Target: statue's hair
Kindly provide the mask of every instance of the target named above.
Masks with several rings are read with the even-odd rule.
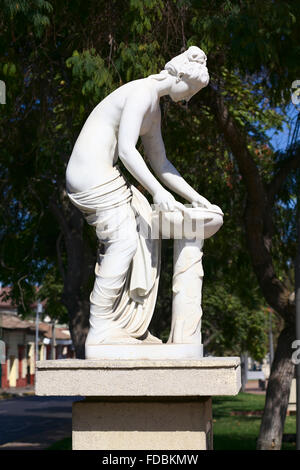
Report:
[[[191,46],[188,50],[170,60],[170,61],[166,63],[163,71],[156,75],[152,75],[151,78],[158,80],[164,80],[169,74],[176,77],[178,81],[182,80],[193,82],[197,86],[205,87],[209,81],[208,71],[206,67],[206,62],[207,58],[205,53],[199,48],[195,46]]]

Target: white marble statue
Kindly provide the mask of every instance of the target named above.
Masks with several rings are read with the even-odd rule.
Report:
[[[94,226],[102,248],[95,270],[95,283],[90,298],[90,328],[85,345],[158,343],[162,342],[149,333],[148,327],[153,314],[156,300],[160,265],[160,240],[142,236],[137,229],[137,214],[143,219],[143,223],[150,227],[152,210],[148,202],[138,189],[128,183],[121,173],[117,164],[118,156],[132,176],[153,196],[153,202],[163,211],[186,211],[185,206],[177,201],[174,197],[161,183],[182,197],[194,207],[202,207],[213,210],[221,210],[195,191],[182,177],[167,158],[161,132],[160,96],[169,95],[173,101],[188,100],[209,83],[205,52],[193,45],[186,51],[171,60],[159,74],[130,82],[118,88],[97,105],[87,119],[75,144],[66,172],[67,191],[72,203],[82,211],[88,223]],[[149,169],[135,146],[140,136],[146,156],[157,179]]]

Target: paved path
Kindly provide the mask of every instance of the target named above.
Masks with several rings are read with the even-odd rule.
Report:
[[[81,398],[77,397],[49,397],[25,396],[0,401],[0,450],[24,450],[45,449],[54,442],[72,435],[72,402]]]
[[[265,390],[262,390],[259,386],[258,380],[251,380],[247,382],[245,392],[250,393],[261,395],[265,395],[266,394],[267,382],[267,380],[265,386]]]
[[[29,385],[25,387],[15,387],[5,388],[7,389],[0,388],[0,399],[5,399],[20,396],[24,396],[35,395],[35,390],[33,385]]]

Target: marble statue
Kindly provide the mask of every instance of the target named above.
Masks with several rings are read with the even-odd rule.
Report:
[[[90,298],[90,327],[85,346],[92,345],[160,344],[161,340],[152,336],[148,329],[154,310],[158,287],[160,264],[160,238],[151,236],[153,210],[145,197],[134,185],[130,185],[121,173],[117,162],[119,158],[129,172],[152,196],[156,209],[165,214],[187,214],[200,209],[202,220],[213,221],[216,213],[218,229],[222,223],[222,211],[193,189],[183,178],[167,158],[161,134],[161,115],[159,101],[162,96],[169,95],[173,101],[188,100],[209,83],[209,77],[205,53],[197,47],[193,46],[168,62],[159,74],[132,81],[115,90],[96,106],[87,119],[74,146],[66,171],[67,193],[73,204],[82,211],[88,223],[95,227],[100,246],[95,271],[95,283]],[[196,326],[187,326],[188,335],[182,335],[182,314],[178,315],[178,309],[182,309],[181,301],[172,319],[172,327],[169,342],[190,342],[201,341],[199,328],[201,312],[197,311]],[[153,171],[151,172],[135,146],[140,136],[147,159]],[[184,198],[191,205],[190,209],[176,200],[165,187]],[[148,229],[148,236],[143,236],[137,226],[137,216]],[[203,239],[198,242],[197,260],[201,262]],[[202,276],[202,265],[196,274]],[[203,217],[203,211],[209,213],[210,217]],[[198,294],[196,301],[202,301]],[[180,268],[176,276],[180,278]],[[177,264],[180,257],[178,249]]]

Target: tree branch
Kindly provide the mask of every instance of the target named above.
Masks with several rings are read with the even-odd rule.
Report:
[[[62,239],[63,233],[64,232],[60,231],[59,235],[56,241],[56,247],[58,263],[59,270],[62,277],[64,284],[66,279],[66,278],[64,269],[61,255],[60,244]]]
[[[210,89],[210,106],[217,119],[218,125],[224,136],[226,142],[230,148],[237,161],[240,171],[247,189],[248,195],[252,201],[260,204],[267,199],[266,198],[265,188],[257,167],[252,156],[247,147],[246,136],[241,131],[230,114],[223,97],[211,86]]]
[[[273,263],[271,252],[273,226],[272,213],[272,207],[269,200],[267,190],[260,175],[256,164],[252,156],[247,147],[247,140],[245,135],[241,131],[234,119],[230,114],[223,97],[210,85],[210,105],[215,115],[219,127],[231,151],[235,158],[247,190],[247,201],[244,215],[244,219],[247,241],[254,271],[257,277],[259,284],[266,299],[271,307],[281,315],[284,319],[289,321],[294,315],[294,307],[289,300],[290,292],[276,275]]]
[[[49,207],[51,211],[55,217],[58,221],[61,227],[61,229],[64,234],[64,236],[68,237],[69,235],[70,230],[65,217],[61,210],[60,209],[57,203],[56,203],[52,200],[50,200]]]
[[[266,187],[269,203],[273,206],[276,194],[278,194],[286,179],[291,171],[300,167],[300,147],[297,147],[291,155],[282,162],[280,168],[274,176],[271,182]]]

